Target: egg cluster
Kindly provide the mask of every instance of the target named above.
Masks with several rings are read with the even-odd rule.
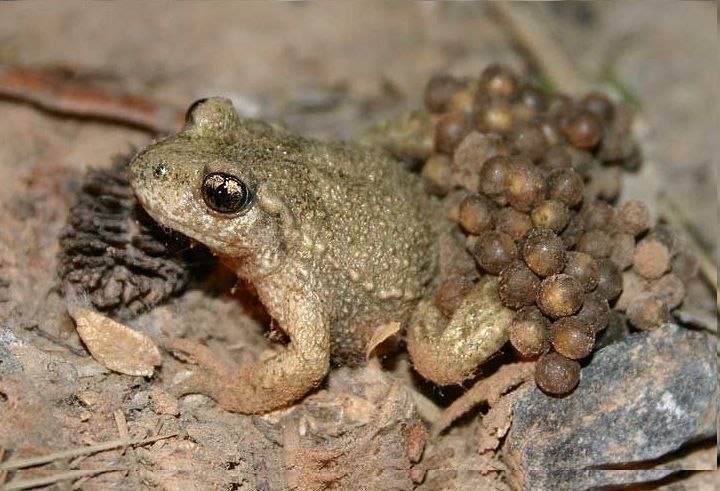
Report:
[[[422,172],[428,191],[443,197],[450,216],[465,234],[466,246],[481,273],[499,276],[501,303],[517,312],[509,333],[512,346],[522,357],[539,357],[535,377],[537,385],[547,393],[560,395],[570,392],[580,379],[580,361],[592,354],[598,334],[607,326],[613,309],[638,329],[654,329],[668,319],[668,312],[682,303],[690,260],[677,254],[677,238],[664,227],[651,228],[650,212],[642,202],[631,201],[613,207],[620,190],[620,172],[640,166],[640,150],[630,131],[632,119],[627,111],[596,92],[576,101],[564,95],[546,96],[505,67],[493,65],[484,70],[476,82],[446,76],[434,77],[426,87],[425,100],[428,111],[439,114],[435,128],[435,152],[425,161]],[[435,298],[436,304],[447,316],[469,285],[457,281],[443,283]]]

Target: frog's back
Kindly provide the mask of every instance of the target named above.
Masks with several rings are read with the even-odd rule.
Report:
[[[395,309],[413,303],[424,294],[434,274],[437,206],[424,191],[420,179],[403,168],[402,164],[384,152],[350,143],[325,143],[286,134],[281,138],[272,138],[264,145],[273,157],[253,172],[263,174],[261,181],[273,183],[273,189],[289,207],[302,234],[304,245],[297,253],[306,255],[303,262],[312,261],[313,267],[322,277],[335,282],[334,295],[357,298],[353,305],[343,307],[347,315],[369,314],[374,310]]]

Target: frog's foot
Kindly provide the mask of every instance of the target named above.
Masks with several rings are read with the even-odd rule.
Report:
[[[428,380],[440,385],[450,385],[459,384],[473,375],[477,367],[498,351],[508,339],[507,331],[514,314],[499,301],[497,278],[480,280],[465,297],[449,321],[440,312],[431,302],[421,302],[413,315],[408,328],[407,339],[408,350],[415,370]]]
[[[301,398],[323,380],[329,367],[330,346],[329,341],[329,329],[324,323],[307,321],[319,320],[311,316],[298,315],[289,319],[298,321],[286,329],[290,339],[290,344],[283,352],[269,359],[237,368],[220,363],[208,347],[186,340],[174,340],[169,344],[170,349],[187,354],[193,357],[201,368],[170,390],[178,395],[197,393],[205,394],[217,401],[220,406],[229,411],[245,413],[261,413],[285,406]],[[294,314],[302,314],[296,310]]]
[[[200,368],[169,389],[177,397],[189,394],[204,394],[214,399],[221,393],[227,379],[233,368],[218,361],[216,355],[207,347],[197,342],[185,339],[171,339],[167,345],[168,349],[183,358],[191,358]]]

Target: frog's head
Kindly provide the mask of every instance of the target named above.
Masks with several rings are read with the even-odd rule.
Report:
[[[268,141],[274,131],[262,123],[239,119],[229,99],[216,97],[197,101],[188,110],[185,127],[177,134],[152,144],[135,156],[130,165],[130,178],[131,184],[142,206],[160,224],[178,231],[206,245],[216,253],[232,258],[255,257],[272,254],[277,248],[280,222],[273,196],[258,188],[258,179],[253,170],[262,159],[262,152],[254,142],[260,140]]]

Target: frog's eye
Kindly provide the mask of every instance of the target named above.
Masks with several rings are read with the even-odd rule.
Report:
[[[224,214],[235,214],[245,210],[250,204],[252,200],[252,194],[248,186],[238,178],[228,174],[222,173],[212,173],[205,176],[202,183],[202,193],[204,201],[208,207],[217,212]]]

